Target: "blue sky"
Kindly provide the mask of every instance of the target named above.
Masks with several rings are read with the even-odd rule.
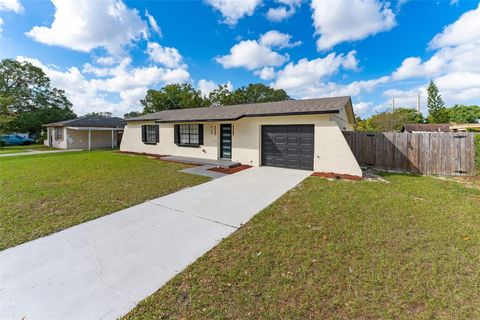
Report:
[[[167,83],[188,82],[206,94],[221,83],[236,88],[256,81],[284,89],[295,99],[351,94],[356,112],[363,117],[386,110],[394,98],[396,106],[415,107],[416,95],[421,94],[422,112],[426,112],[426,86],[431,78],[435,80],[448,106],[455,104],[480,104],[480,7],[478,1],[448,1],[314,0],[310,1],[292,0],[266,0],[142,1],[110,0],[98,1],[80,0],[76,1],[56,0],[50,1],[0,0],[0,57],[29,61],[43,68],[55,86],[64,89],[79,115],[93,111],[108,111],[120,116],[131,110],[142,110],[139,102],[148,88],[159,88]]]

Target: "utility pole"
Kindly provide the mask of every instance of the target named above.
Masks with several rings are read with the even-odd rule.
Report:
[[[421,113],[420,108],[420,93],[418,93],[417,96],[417,113],[421,114],[419,113]]]
[[[392,112],[394,112],[395,108],[395,100],[396,99],[392,98]]]

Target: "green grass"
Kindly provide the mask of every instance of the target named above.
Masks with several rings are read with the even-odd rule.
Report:
[[[256,216],[248,223],[170,281],[162,288],[137,306],[123,319],[480,319],[480,190],[466,188],[455,182],[411,175],[384,175],[390,183],[330,181],[312,176]]]
[[[0,250],[16,245],[116,211],[183,188],[205,182],[208,178],[177,172],[187,165],[160,161],[145,157],[120,154],[110,151],[93,151],[89,152],[75,152],[14,157],[0,157]]]
[[[0,154],[7,154],[20,153],[27,152],[30,150],[37,150],[42,151],[55,150],[57,149],[53,148],[40,144],[35,144],[33,145],[12,146],[8,146],[0,147]]]

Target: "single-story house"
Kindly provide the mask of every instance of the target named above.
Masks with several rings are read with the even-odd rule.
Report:
[[[115,117],[109,118],[80,118],[52,123],[43,125],[47,131],[47,139],[43,141],[46,146],[62,149],[83,149],[112,148],[117,148],[121,143],[124,128],[126,123],[124,119]]]
[[[360,176],[362,172],[341,131],[352,131],[355,120],[351,100],[349,96],[301,100],[290,100],[286,101],[172,110],[167,110],[128,119],[120,149],[120,151],[188,157],[213,160],[222,159],[253,166],[270,166],[310,170],[318,172],[330,172]]]
[[[401,132],[419,133],[428,132],[451,132],[450,129],[450,125],[448,124],[406,124],[402,126]]]
[[[471,130],[480,131],[480,123],[469,123],[465,124],[454,124],[450,125],[450,130],[454,132],[466,132],[469,130]]]

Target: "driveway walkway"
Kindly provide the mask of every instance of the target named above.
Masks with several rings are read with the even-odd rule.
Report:
[[[311,172],[267,167],[250,169],[165,196],[15,247],[0,252],[0,319],[115,319],[125,314],[143,299],[153,293],[170,279],[209,250],[260,211],[308,176]]]

